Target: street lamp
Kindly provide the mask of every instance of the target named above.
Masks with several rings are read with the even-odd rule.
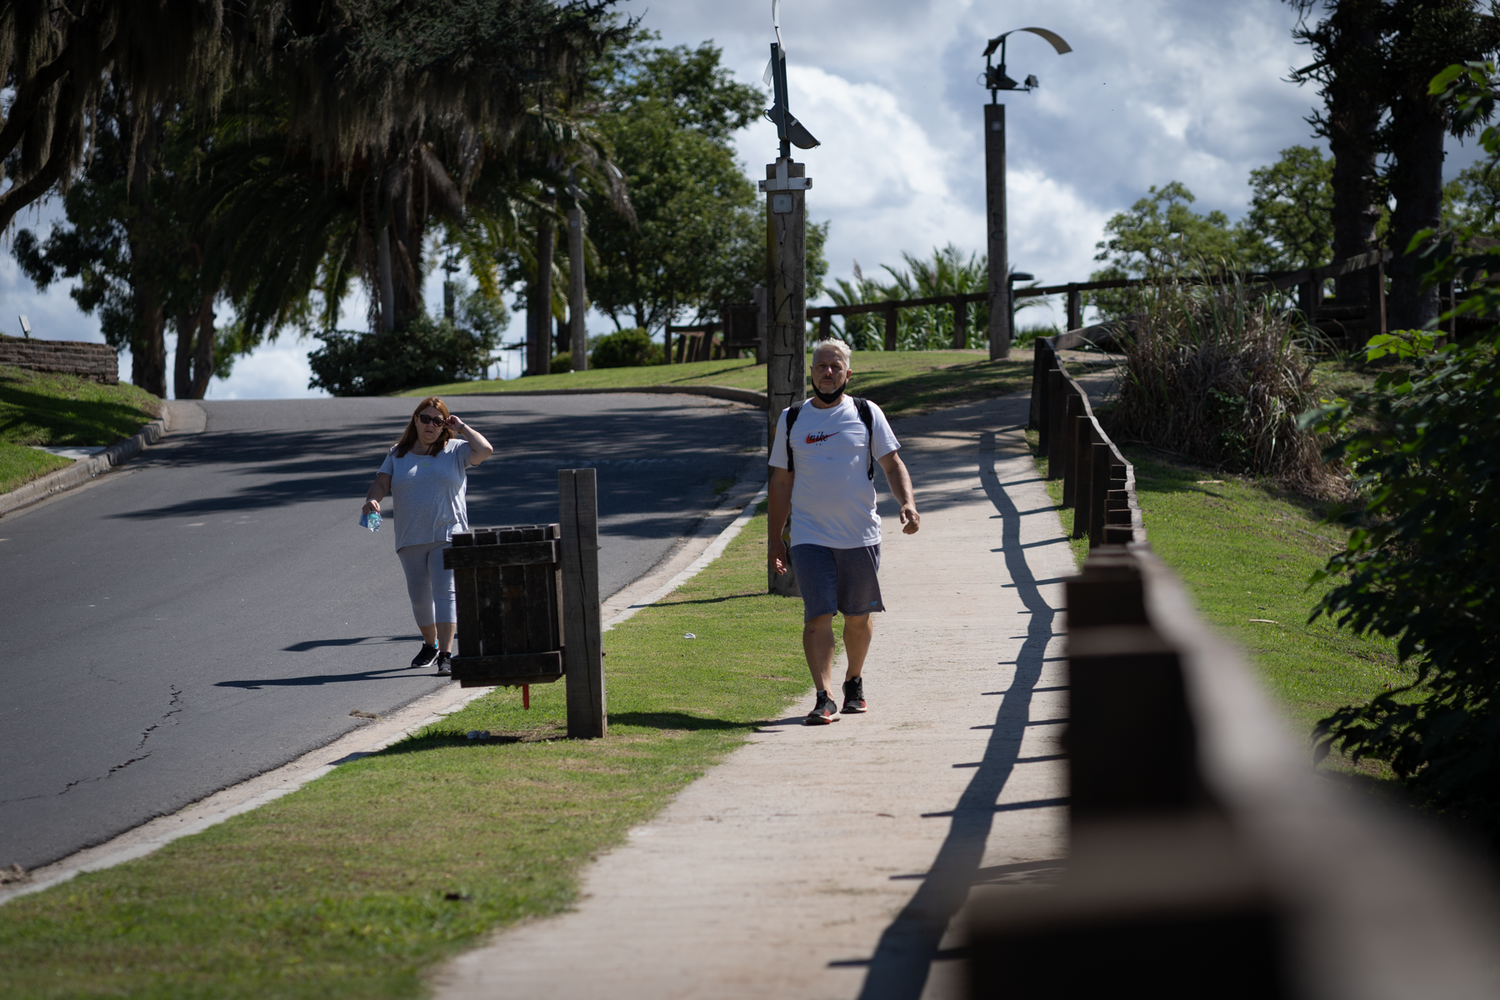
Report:
[[[989,348],[991,361],[1008,358],[1013,332],[1013,312],[1008,275],[1008,243],[1006,197],[1006,167],[1004,105],[998,104],[998,93],[1003,90],[1029,92],[1040,85],[1034,75],[1029,75],[1019,84],[1006,74],[1006,45],[1009,34],[1025,32],[1037,35],[1048,41],[1059,55],[1073,51],[1067,42],[1055,32],[1040,27],[1028,27],[1007,32],[990,40],[983,54],[986,60],[986,70],[978,82],[991,91],[991,103],[985,106],[985,137],[988,236]],[[1000,51],[1000,66],[994,66],[991,59],[998,47]]]

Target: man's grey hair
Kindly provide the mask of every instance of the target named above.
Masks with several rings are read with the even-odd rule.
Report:
[[[816,341],[811,348],[811,353],[814,358],[819,350],[831,350],[839,354],[845,367],[849,367],[851,359],[851,351],[847,344],[839,340],[830,339]]]

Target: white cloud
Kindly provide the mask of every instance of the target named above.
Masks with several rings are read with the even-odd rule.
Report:
[[[1014,0],[1000,7],[967,0],[784,0],[781,9],[794,111],[825,144],[799,155],[814,180],[808,214],[832,224],[827,252],[832,276],[849,277],[856,257],[867,273],[951,242],[968,252],[985,249],[985,201],[981,106],[989,97],[976,82],[987,38],[1022,26],[1041,25],[1065,36],[1075,51],[1059,57],[1039,36],[1015,34],[1007,50],[1011,77],[1039,76],[1040,91],[1006,96],[1011,261],[1049,284],[1087,279],[1105,222],[1156,186],[1178,179],[1198,196],[1197,208],[1239,216],[1248,204],[1247,174],[1293,144],[1314,144],[1306,118],[1320,100],[1313,89],[1284,82],[1289,70],[1310,60],[1290,36],[1297,14],[1283,0],[1245,0],[1237,4],[1182,0]],[[759,84],[772,39],[769,2],[709,3],[698,0],[623,0],[618,9],[661,33],[663,44],[693,46],[712,39],[739,80]],[[34,325],[47,336],[100,340],[97,321],[79,314],[60,286],[38,296],[7,255],[0,263],[0,329],[10,330],[16,312],[29,311]],[[314,344],[284,340],[239,363],[232,378],[211,390],[216,398],[307,394],[304,352]],[[750,176],[758,178],[777,152],[773,129],[762,121],[738,137],[737,148]],[[1477,145],[1451,143],[1449,175],[1477,157]],[[363,301],[345,308],[345,326],[363,326]],[[507,339],[520,339],[525,313],[516,314]],[[591,333],[613,329],[605,318],[589,316]],[[434,309],[440,301],[437,273],[427,290]]]

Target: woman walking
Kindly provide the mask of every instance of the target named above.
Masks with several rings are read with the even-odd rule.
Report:
[[[380,501],[390,494],[396,503],[395,544],[405,575],[414,617],[425,643],[409,666],[417,668],[435,663],[438,674],[451,674],[450,662],[457,619],[453,571],[444,568],[442,552],[455,532],[468,531],[466,491],[468,468],[482,463],[494,450],[485,437],[451,413],[441,399],[429,396],[419,404],[401,438],[389,451],[368,492],[363,513],[380,512]]]

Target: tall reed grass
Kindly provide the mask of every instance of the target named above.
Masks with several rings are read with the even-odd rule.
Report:
[[[1344,494],[1343,480],[1324,467],[1321,437],[1298,428],[1298,416],[1316,402],[1312,379],[1313,361],[1306,338],[1316,334],[1273,296],[1256,295],[1237,282],[1219,287],[1166,282],[1149,289],[1142,312],[1126,322],[1131,334],[1122,338],[1126,361],[1116,406],[1111,416],[1112,435],[1158,447],[1226,470],[1269,476],[1300,492],[1331,498]]]

